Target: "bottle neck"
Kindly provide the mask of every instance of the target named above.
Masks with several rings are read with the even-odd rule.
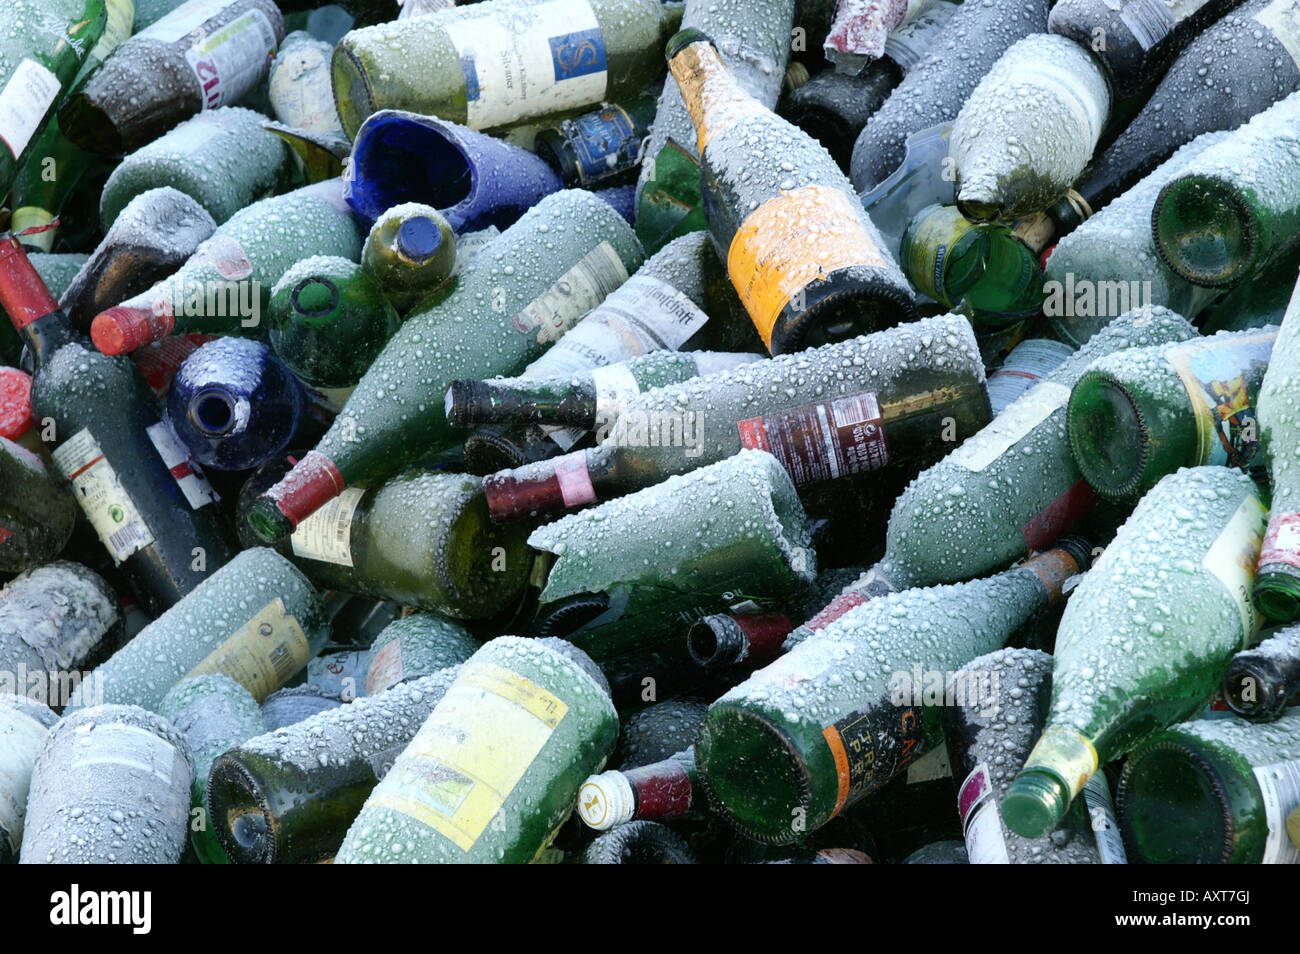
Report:
[[[684,31],[677,36],[686,43],[678,47],[676,39],[669,43],[678,48],[669,57],[669,68],[680,89],[685,104],[696,130],[698,149],[701,155],[709,142],[719,133],[746,116],[769,114],[769,110],[740,86],[707,36],[697,31]]]
[[[449,423],[458,427],[478,427],[494,424],[516,425],[529,424],[554,425],[589,430],[595,428],[597,411],[597,396],[594,382],[587,380],[575,385],[568,381],[536,381],[518,380],[511,382],[479,381],[454,381],[446,396],[446,412]]]
[[[1083,540],[1077,545],[1063,545],[1058,548],[1033,555],[1014,568],[1011,572],[1032,573],[1042,586],[1046,606],[1056,605],[1062,598],[1065,584],[1086,569],[1090,550]]]
[[[684,817],[692,812],[697,781],[693,750],[689,749],[659,762],[623,771],[610,771],[591,776],[581,787],[578,802],[580,815],[585,824],[596,830],[606,830],[633,820],[664,820]]]
[[[575,509],[617,494],[618,479],[613,465],[616,448],[607,445],[571,453],[509,471],[498,472],[485,478],[484,489],[493,521],[505,522]]]
[[[5,234],[0,240],[0,304],[8,314],[13,325],[31,354],[34,368],[38,370],[62,346],[78,339],[48,288],[34,268],[21,244],[13,234]]]
[[[793,624],[783,613],[762,614],[717,614],[704,617],[691,626],[687,636],[687,647],[693,661],[704,669],[717,669],[744,662],[747,669],[757,668],[776,658],[786,637],[793,628]]]

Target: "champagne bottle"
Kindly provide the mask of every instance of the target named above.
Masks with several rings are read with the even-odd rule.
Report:
[[[1257,399],[1259,438],[1263,444],[1272,494],[1270,515],[1253,592],[1254,604],[1270,618],[1290,622],[1300,617],[1300,543],[1295,534],[1300,521],[1300,482],[1294,460],[1295,448],[1300,440],[1294,393],[1295,361],[1300,352],[1295,339],[1300,332],[1300,321],[1296,317],[1300,302],[1293,294],[1284,317]]]
[[[492,240],[460,274],[454,290],[444,299],[412,313],[372,365],[316,449],[259,500],[248,517],[257,535],[266,541],[284,538],[302,520],[351,484],[392,473],[426,453],[447,447],[454,439],[443,408],[446,390],[453,379],[516,373],[628,277],[642,262],[641,250],[629,226],[610,207],[583,190],[567,190],[547,197],[496,239]]]
[[[470,637],[464,627],[451,620],[433,613],[417,613],[395,621],[382,631],[371,646],[369,666],[365,678],[365,695],[371,696],[404,682],[408,682],[464,662],[478,650],[480,644]]]
[[[682,31],[668,45],[670,71],[680,87],[698,137],[706,215],[718,256],[726,258],[729,276],[765,344],[773,355],[834,342],[914,318],[913,293],[855,196],[849,182],[822,147],[749,94],[728,71],[712,41],[700,31]]]
[[[1006,50],[1022,38],[1045,30],[1049,0],[994,0],[988,3],[961,4],[939,34],[925,57],[915,65],[882,106],[867,122],[856,142],[850,164],[852,182],[857,192],[868,192],[886,179],[904,161],[906,141],[912,134],[932,126],[953,121],[973,91]]]
[[[625,404],[614,432],[598,447],[487,478],[485,488],[494,519],[504,520],[568,509],[656,484],[662,480],[729,457],[745,447],[771,450],[801,486],[890,465],[908,469],[932,462],[946,445],[941,418],[955,419],[958,441],[987,423],[989,417],[982,365],[968,321],[953,315],[908,323],[887,331],[772,359],[646,393]]]
[[[203,345],[184,360],[171,385],[167,401],[167,419],[174,433],[199,463],[216,470],[245,470],[254,468],[280,454],[296,431],[305,401],[300,383],[265,344],[247,339],[223,338]]]
[[[1229,707],[1240,716],[1255,722],[1268,722],[1278,719],[1288,706],[1300,700],[1300,630],[1293,626],[1272,635],[1252,648],[1236,654],[1229,664],[1222,683],[1222,693]]]
[[[632,822],[679,819],[701,809],[696,801],[701,795],[693,748],[689,748],[659,762],[625,770],[612,770],[593,775],[584,781],[578,792],[578,814],[584,824],[597,831],[605,831]]]
[[[239,744],[215,759],[208,781],[209,814],[223,849],[235,863],[311,863],[332,857],[377,781],[382,778],[454,682],[459,665],[316,714]]]
[[[21,864],[176,864],[187,840],[194,758],[183,735],[164,718],[135,705],[103,705],[65,716],[49,732],[33,766],[20,857]]]
[[[1299,864],[1300,849],[1287,838],[1286,815],[1300,805],[1300,711],[1293,711],[1265,728],[1236,718],[1184,722],[1155,735],[1134,750],[1126,762],[1118,791],[1120,822],[1137,861],[1150,864]]]
[[[57,445],[51,455],[60,472],[71,482],[78,502],[113,560],[150,613],[160,612],[181,598],[230,557],[232,552],[218,514],[204,506],[212,501],[211,488],[196,474],[170,469],[186,461],[153,409],[153,401],[135,369],[127,361],[111,359],[84,348],[12,235],[0,240],[0,301],[25,342],[36,368],[32,387],[32,416],[53,422]]]
[[[638,821],[622,825],[595,839],[584,851],[581,858],[581,864],[698,864],[696,855],[685,839],[668,827],[647,821]]]
[[[580,783],[608,756],[617,735],[617,716],[602,675],[585,653],[560,640],[528,640],[505,635],[486,644],[465,664],[442,700],[367,799],[337,854],[336,863],[521,863],[536,859],[574,808]]]
[[[21,234],[25,245],[34,251],[48,253],[53,250],[61,215],[75,195],[86,176],[106,165],[104,160],[84,151],[63,136],[56,118],[51,118],[44,130],[31,144],[24,162],[15,176],[8,204],[13,209],[9,230]]]
[[[1159,345],[1108,356],[1098,361],[1076,381],[1070,395],[1068,413],[1070,444],[1080,472],[1097,493],[1112,500],[1135,500],[1165,476],[1182,467],[1209,465],[1262,469],[1257,457],[1260,437],[1255,406],[1278,332],[1275,327],[1243,332],[1225,332],[1173,345]]]
[[[626,106],[608,103],[596,110],[539,130],[534,143],[534,151],[556,171],[566,188],[615,185],[627,179],[640,164],[642,147],[655,116],[656,99],[652,96],[644,95],[627,102]]]
[[[251,110],[237,107],[222,107],[201,113],[125,157],[108,178],[100,198],[100,217],[106,230],[111,228],[124,208],[135,197],[151,189],[169,186],[194,198],[220,226],[245,206],[268,195],[285,174],[290,152],[282,140],[260,127],[265,117]]]
[[[943,723],[948,755],[956,778],[962,779],[957,802],[971,864],[1125,864],[1126,858],[1103,772],[1095,774],[1084,791],[1085,799],[1078,799],[1061,826],[1044,838],[1027,839],[1005,828],[998,804],[1041,730],[1050,697],[1052,661],[1048,654],[1030,649],[1002,649],[973,660],[953,674],[955,705],[943,708]]]
[[[0,865],[17,861],[23,834],[23,823],[30,786],[32,767],[50,729],[60,718],[47,706],[18,693],[0,692],[0,738],[5,742],[0,748]]]
[[[1248,595],[1264,523],[1264,512],[1249,478],[1239,472],[1214,466],[1183,469],[1164,478],[1143,498],[1108,548],[1098,566],[1075,588],[1060,624],[1054,651],[1052,700],[1044,731],[1001,803],[1003,821],[1015,833],[1033,839],[1057,824],[1091,775],[1154,731],[1197,713],[1210,698],[1231,655],[1252,641],[1258,624]]]
[[[59,122],[67,137],[84,149],[107,157],[135,151],[183,120],[203,111],[238,102],[264,79],[272,57],[285,32],[282,14],[272,0],[190,0],[122,43],[78,92],[68,98],[59,109]]]
[[[404,313],[447,280],[454,270],[456,257],[456,238],[451,226],[441,213],[430,206],[419,203],[403,203],[391,207],[377,218],[366,240],[362,255],[362,265],[396,309]]]
[[[151,623],[86,678],[101,687],[106,703],[128,703],[156,710],[166,692],[184,678],[211,673],[225,673],[245,687],[259,702],[298,673],[329,639],[328,620],[319,596],[301,573],[272,550],[257,548],[243,551],[182,600]]]
[[[1062,583],[1081,569],[1082,555],[1055,549],[994,577],[949,586],[905,591],[859,606],[722,696],[710,709],[696,746],[697,765],[710,802],[749,838],[785,845],[816,829],[905,769],[919,755],[943,741],[937,708],[943,704],[946,673],[1004,645],[1034,613],[1060,597]]]
[[[1048,34],[1033,34],[1018,41],[1006,50],[970,95],[953,122],[949,145],[957,182],[957,204],[963,216],[976,222],[999,218],[1011,219],[1043,210],[1063,194],[1081,174],[1098,141],[1110,111],[1111,95],[1105,75],[1086,49],[1066,38]]]
[[[91,326],[91,338],[103,353],[113,355],[126,353],[172,334],[196,332],[249,335],[266,334],[260,318],[269,305],[270,290],[292,264],[311,255],[338,255],[356,260],[361,252],[361,237],[351,214],[342,200],[342,184],[337,178],[247,205],[219,227],[168,280],[96,315]]]
[[[75,500],[65,484],[35,455],[22,446],[0,437],[0,571],[17,572],[53,559],[66,545],[72,534],[77,512]]]
[[[1075,187],[1092,209],[1098,209],[1133,186],[1180,147],[1206,132],[1233,129],[1300,87],[1300,38],[1293,23],[1297,0],[1249,0],[1227,13],[1193,39],[1175,60],[1141,110],[1109,147],[1099,154],[1086,175]],[[1258,79],[1254,82],[1239,82],[1245,76]]]
[[[401,109],[430,114],[477,129],[488,129],[637,94],[663,73],[657,55],[679,20],[673,9],[653,0],[490,0],[467,8],[441,10],[407,23],[390,23],[352,31],[338,43],[332,60],[335,98],[345,132],[353,137],[367,116],[381,109]]]
[[[1117,98],[1133,96],[1166,70],[1175,57],[1187,44],[1221,17],[1241,4],[1242,0],[1200,0],[1172,6],[1147,0],[1128,0],[1117,5],[1100,0],[1058,0],[1048,18],[1048,31],[1069,38],[1090,50],[1103,67]]]
[[[5,115],[0,125],[0,139],[5,147],[0,150],[0,193],[7,194],[21,166],[29,146],[45,126],[59,98],[69,87],[91,49],[99,40],[108,24],[105,0],[15,0],[8,7],[4,26],[0,28],[0,103]]]

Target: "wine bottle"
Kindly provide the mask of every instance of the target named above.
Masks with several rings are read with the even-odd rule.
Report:
[[[1250,479],[1238,471],[1214,466],[1183,469],[1164,478],[1143,498],[1095,567],[1075,589],[1059,626],[1053,658],[1052,702],[1042,735],[1000,804],[1006,826],[1021,836],[1035,838],[1057,825],[1092,774],[1156,730],[1193,715],[1208,702],[1231,655],[1252,641],[1258,624],[1248,595],[1264,524],[1264,511]]]
[[[1007,49],[971,93],[954,120],[949,144],[957,186],[957,206],[965,217],[974,221],[1009,219],[1044,210],[1070,187],[1084,170],[1110,113],[1111,95],[1104,73],[1085,48],[1066,38],[1048,34],[1033,34],[1017,41]]]
[[[190,0],[122,43],[86,83],[59,107],[59,123],[68,139],[87,150],[108,157],[136,151],[182,121],[202,111],[236,103],[263,81],[273,55],[285,32],[282,14],[272,0]]]
[[[399,109],[434,115],[476,129],[488,129],[638,94],[663,73],[658,56],[667,37],[676,29],[680,10],[653,0],[486,0],[466,8],[441,10],[409,22],[383,24],[352,31],[337,44],[332,65],[335,98],[345,133],[354,137],[365,118],[380,109]]]
[[[592,775],[583,782],[578,794],[578,815],[586,826],[598,831],[605,831],[632,822],[680,819],[701,808],[696,802],[701,795],[693,748],[689,748],[659,762],[625,770],[612,770]]]
[[[84,178],[93,171],[105,171],[106,161],[81,149],[63,136],[56,118],[52,118],[29,147],[26,158],[16,174],[8,203],[13,209],[9,227],[14,233],[21,234],[24,244],[34,251],[48,253],[52,251],[63,211],[76,194]]]
[[[823,147],[751,96],[728,71],[712,41],[700,31],[682,31],[668,46],[670,70],[681,89],[698,136],[706,217],[718,255],[726,259],[729,276],[769,351],[774,355],[834,342],[911,320],[915,315],[912,291],[855,196],[849,182]]]
[[[826,58],[838,72],[848,75],[859,75],[864,68],[884,55],[889,35],[928,10],[936,0],[909,0],[905,4],[883,0],[840,0],[822,48]]]
[[[1207,464],[1262,470],[1258,455],[1260,436],[1256,408],[1260,387],[1279,331],[1274,327],[1243,332],[1225,332],[1180,343],[1126,351],[1100,359],[1074,383],[1067,408],[1070,445],[1081,473],[1094,490],[1111,500],[1135,500],[1176,469]]]
[[[362,265],[395,308],[405,314],[424,297],[445,283],[455,268],[457,243],[455,234],[445,217],[433,207],[419,203],[402,203],[390,207],[376,219],[363,247]]]
[[[507,636],[488,642],[463,665],[454,683],[366,801],[336,855],[336,863],[521,863],[537,858],[573,809],[581,782],[608,756],[617,735],[617,715],[599,670],[581,651],[561,640],[530,640]]]
[[[1253,600],[1256,606],[1270,618],[1290,622],[1300,617],[1300,542],[1295,534],[1300,522],[1300,487],[1293,458],[1300,435],[1297,429],[1294,389],[1295,361],[1300,352],[1296,342],[1300,321],[1296,317],[1300,302],[1293,293],[1278,334],[1256,403],[1259,430],[1258,437],[1263,446],[1272,495],[1268,527],[1254,584]]]
[[[414,311],[372,365],[316,449],[259,500],[248,516],[257,536],[269,541],[286,537],[300,521],[355,482],[373,480],[446,446],[454,439],[443,408],[446,390],[453,379],[516,373],[622,282],[643,260],[632,229],[608,206],[584,190],[567,190],[547,197],[488,245],[462,271],[451,294],[434,305]],[[496,342],[492,348],[482,347],[485,339]]]
[[[627,102],[626,106],[609,103],[596,110],[540,129],[534,141],[534,151],[555,170],[566,188],[606,187],[626,181],[639,166],[643,145],[655,116],[656,98],[644,95]]]
[[[750,670],[765,666],[779,655],[785,639],[795,626],[784,613],[749,613],[745,614],[715,614],[698,619],[687,632],[687,649],[693,662],[704,669],[719,670],[741,665]]]
[[[1060,598],[1062,584],[1086,565],[1086,555],[1054,549],[993,577],[955,585],[905,591],[859,606],[722,696],[710,709],[696,746],[697,766],[710,803],[749,838],[785,845],[818,828],[905,769],[917,756],[943,742],[938,709],[945,702],[945,675],[982,654],[1001,647],[1037,611]]]
[[[39,457],[13,441],[0,437],[0,571],[17,572],[51,560],[63,550],[72,534],[77,512],[75,500],[65,484],[51,471]]]
[[[17,861],[23,833],[23,823],[30,786],[32,767],[50,729],[60,718],[47,706],[20,694],[3,691],[0,695],[0,737],[6,742],[0,750],[0,864],[9,864]]]
[[[1286,815],[1300,805],[1300,711],[1293,711],[1266,728],[1236,718],[1188,721],[1156,734],[1134,750],[1126,761],[1118,792],[1119,820],[1136,860],[1150,864],[1300,864],[1300,849],[1287,838]]]
[[[370,650],[370,659],[365,678],[365,695],[371,696],[404,682],[409,682],[464,662],[478,650],[480,644],[458,623],[434,613],[416,613],[393,622],[377,636]]]
[[[616,829],[598,837],[583,851],[580,864],[698,864],[697,858],[687,841],[667,826],[648,821],[638,821],[621,825]]]
[[[311,863],[332,857],[377,781],[383,777],[453,683],[461,667],[456,666],[329,709],[283,727],[270,727],[267,733],[239,744],[215,759],[208,781],[208,813],[223,848],[234,863]]]
[[[1300,629],[1290,627],[1262,641],[1253,648],[1237,653],[1230,662],[1222,682],[1222,693],[1231,711],[1254,722],[1268,722],[1278,719],[1288,706],[1300,700]]]
[[[184,360],[171,385],[167,400],[167,421],[176,435],[197,462],[215,470],[244,470],[255,468],[279,454],[293,437],[303,411],[304,397],[298,380],[264,343],[245,339],[221,338],[201,346]]]
[[[940,418],[953,418],[959,441],[989,420],[982,365],[968,321],[953,315],[904,324],[891,330],[753,364],[646,393],[625,404],[616,427],[600,446],[487,478],[485,488],[494,519],[505,520],[569,509],[654,485],[665,478],[725,459],[747,446],[773,452],[801,486],[886,466],[912,468],[932,462],[947,447]]]

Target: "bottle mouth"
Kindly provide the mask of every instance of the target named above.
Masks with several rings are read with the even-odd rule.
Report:
[[[396,238],[396,249],[401,257],[414,265],[422,265],[432,259],[441,246],[441,235],[435,223],[427,216],[415,216],[403,222],[399,227]]]
[[[194,395],[189,404],[189,419],[193,426],[206,436],[215,437],[225,436],[233,431],[237,423],[237,404],[233,396],[221,388],[205,388]]]
[[[259,781],[240,762],[228,757],[220,757],[211,770],[208,799],[209,823],[214,825],[218,841],[230,859],[238,863],[271,864],[276,862],[279,828]]]
[[[1157,252],[1165,264],[1179,277],[1195,285],[1217,288],[1231,285],[1244,278],[1254,259],[1258,242],[1255,215],[1238,191],[1228,183],[1212,176],[1188,176],[1167,184],[1160,192],[1152,210],[1152,224]]]
[[[1284,709],[1288,700],[1285,693],[1276,692],[1275,688],[1282,679],[1273,664],[1262,661],[1249,661],[1239,660],[1232,663],[1223,680],[1223,694],[1228,705],[1238,715],[1257,721],[1269,721],[1277,717]]]
[[[1256,576],[1253,589],[1254,604],[1261,612],[1272,620],[1280,622],[1292,622],[1300,618],[1300,570],[1286,563],[1271,563],[1260,567]]]
[[[744,647],[744,636],[738,624],[724,613],[703,617],[692,624],[687,634],[687,650],[693,662],[704,669],[716,669],[738,660]]]
[[[324,277],[315,276],[302,279],[291,291],[291,306],[298,315],[308,320],[324,318],[334,313],[338,306],[340,298],[340,291],[336,283]]]
[[[1178,741],[1168,740],[1147,745],[1132,754],[1126,763],[1116,795],[1116,812],[1129,856],[1143,863],[1225,863],[1231,858],[1239,835],[1235,830],[1233,802],[1221,774],[1200,752]]]
[[[687,47],[695,43],[703,42],[712,46],[716,46],[711,37],[703,31],[693,28],[686,28],[671,36],[666,44],[665,53],[667,59],[671,60]]]
[[[915,305],[909,294],[880,274],[879,269],[854,265],[833,272],[803,288],[802,308],[797,310],[791,302],[784,306],[773,327],[770,352],[775,355],[836,343],[915,320],[917,316]]]
[[[1026,838],[1039,838],[1046,834],[1057,825],[1064,816],[1069,804],[1069,796],[1063,781],[1046,772],[1030,770],[1017,776],[1000,804],[1004,822],[1012,831]]]
[[[293,523],[272,499],[264,497],[258,499],[248,511],[246,519],[248,525],[258,540],[267,545],[275,545],[293,532]]]
[[[1068,404],[1068,435],[1075,460],[1087,483],[1102,496],[1114,500],[1127,499],[1139,490],[1147,467],[1150,448],[1149,430],[1141,409],[1126,387],[1103,372],[1093,372],[1083,377],[1075,386]]]

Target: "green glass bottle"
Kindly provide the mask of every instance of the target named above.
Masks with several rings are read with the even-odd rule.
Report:
[[[342,195],[342,181],[335,178],[246,206],[221,225],[168,280],[96,315],[91,325],[91,338],[104,354],[123,354],[170,335],[196,332],[264,336],[267,328],[260,318],[268,308],[272,288],[292,265],[309,255],[337,255],[356,261],[361,251],[361,235]]]
[[[447,281],[456,265],[457,238],[445,217],[433,207],[418,203],[403,203],[387,210],[376,220],[364,244],[361,263],[396,309],[404,314]]]
[[[919,292],[939,302],[945,308],[967,314],[980,332],[1013,325],[1038,313],[1043,303],[1042,274],[1036,255],[1007,224],[999,223],[976,225],[965,219],[956,207],[932,205],[918,213],[902,236],[899,258],[905,274]]]
[[[225,674],[213,673],[185,679],[173,686],[160,703],[158,712],[185,736],[194,756],[195,770],[192,787],[190,842],[201,863],[228,864],[229,859],[218,841],[212,821],[207,815],[207,793],[210,768],[215,759],[229,749],[266,731],[259,703],[243,686]]]
[[[347,388],[355,386],[401,324],[401,320],[376,281],[364,267],[345,257],[314,255],[290,267],[273,286],[269,305],[268,338],[277,355],[305,384],[318,388]]]
[[[1255,116],[1198,157],[1163,186],[1153,205],[1152,220],[1155,247],[1164,263],[1178,276],[1193,284],[1215,288],[1230,287],[1260,273],[1281,248],[1293,244],[1300,221],[1300,138],[1294,130],[1300,122],[1300,95],[1294,93]]]
[[[100,217],[106,231],[133,198],[150,189],[170,186],[196,199],[219,226],[249,204],[266,196],[285,176],[290,154],[283,140],[262,128],[263,115],[240,107],[222,107],[201,113],[125,157],[108,178],[100,198]]]
[[[223,672],[244,686],[259,702],[302,670],[329,638],[329,621],[322,603],[309,581],[290,563],[269,549],[257,548],[243,551],[150,624],[87,677],[107,703],[125,702],[156,710],[167,690],[186,677]]]
[[[0,193],[7,194],[22,164],[30,144],[41,132],[61,96],[70,86],[89,53],[104,33],[108,18],[104,0],[15,0],[7,5],[5,21],[0,28],[0,110],[5,118],[0,121]]]
[[[1260,435],[1255,403],[1278,333],[1276,327],[1242,332],[1226,332],[1181,343],[1127,351],[1101,359],[1077,380],[1071,392],[1068,408],[1069,442],[1082,475],[1099,494],[1113,500],[1135,500],[1166,476],[1181,467],[1208,465],[1262,469],[1258,453]]]
[[[344,130],[352,138],[368,115],[383,109],[399,109],[433,115],[480,130],[516,124],[524,120],[634,96],[663,74],[658,54],[680,20],[680,9],[647,0],[487,0],[464,9],[445,9],[407,22],[383,24],[350,32],[336,46],[332,65],[335,98]]]
[[[1118,791],[1119,821],[1136,862],[1153,864],[1300,864],[1300,849],[1287,837],[1286,816],[1300,805],[1300,710],[1294,710],[1266,727],[1235,718],[1187,721],[1152,736],[1133,751],[1125,764]]]
[[[1099,64],[1083,46],[1067,38],[1049,34],[1032,34],[1010,45],[972,92],[954,121],[949,146],[957,183],[957,206],[971,221],[1008,220],[1045,209],[1064,194],[1085,169],[1109,115],[1111,103],[1109,84]]]
[[[942,743],[939,707],[944,704],[947,675],[976,657],[1002,647],[1032,615],[1060,597],[1062,584],[1079,571],[1087,555],[1054,549],[993,577],[949,586],[910,590],[874,600],[850,612],[719,698],[709,711],[696,746],[697,765],[711,804],[749,838],[775,844],[793,843],[908,768],[916,757]]]
[[[23,824],[33,765],[50,729],[60,719],[48,706],[13,692],[0,692],[0,762],[0,864],[9,864],[17,861],[23,833]]]
[[[370,649],[369,663],[365,678],[365,695],[371,696],[404,682],[408,682],[464,662],[478,650],[480,644],[458,623],[434,613],[417,613],[395,621],[378,634]]]
[[[317,447],[257,503],[248,518],[259,538],[270,541],[286,537],[296,524],[353,483],[375,479],[455,442],[455,433],[446,420],[443,398],[452,379],[517,373],[639,267],[644,256],[629,225],[611,206],[585,190],[567,190],[549,195],[486,246],[459,275],[452,293],[428,307],[415,309],[369,369]]]
[[[1043,733],[1000,805],[1009,829],[1030,839],[1055,826],[1091,776],[1153,731],[1193,715],[1207,705],[1232,654],[1250,644],[1259,625],[1249,595],[1264,524],[1264,511],[1251,480],[1239,471],[1213,466],[1182,469],[1162,479],[1141,501],[1094,568],[1072,593],[1059,627],[1054,650],[1052,701]]]
[[[61,552],[71,536],[78,511],[75,498],[64,483],[34,454],[8,439],[0,438],[0,572],[19,572],[35,564],[47,562]]]
[[[234,863],[312,863],[332,858],[377,781],[383,777],[452,684],[461,668],[457,666],[336,706],[239,744],[215,759],[208,781],[208,813],[222,847]]]
[[[713,242],[761,338],[774,355],[844,340],[857,334],[887,328],[915,317],[914,295],[846,177],[824,147],[752,96],[729,71],[710,38],[699,30],[686,30],[674,36],[667,49],[671,74],[680,88],[695,129],[700,153],[705,212]]]
[[[702,796],[693,748],[689,748],[659,762],[624,770],[611,770],[589,776],[579,790],[577,811],[583,823],[594,830],[604,831],[636,821],[681,819],[702,810]]]
[[[1221,692],[1229,708],[1244,718],[1257,722],[1267,722],[1277,719],[1289,705],[1300,701],[1300,627],[1290,626],[1265,638],[1252,648],[1235,654],[1224,675]]]
[[[370,795],[339,849],[335,863],[526,863],[540,855],[573,810],[581,782],[605,761],[617,737],[618,718],[602,675],[585,654],[561,640],[532,640],[506,636],[488,642],[465,664],[442,700]]]

